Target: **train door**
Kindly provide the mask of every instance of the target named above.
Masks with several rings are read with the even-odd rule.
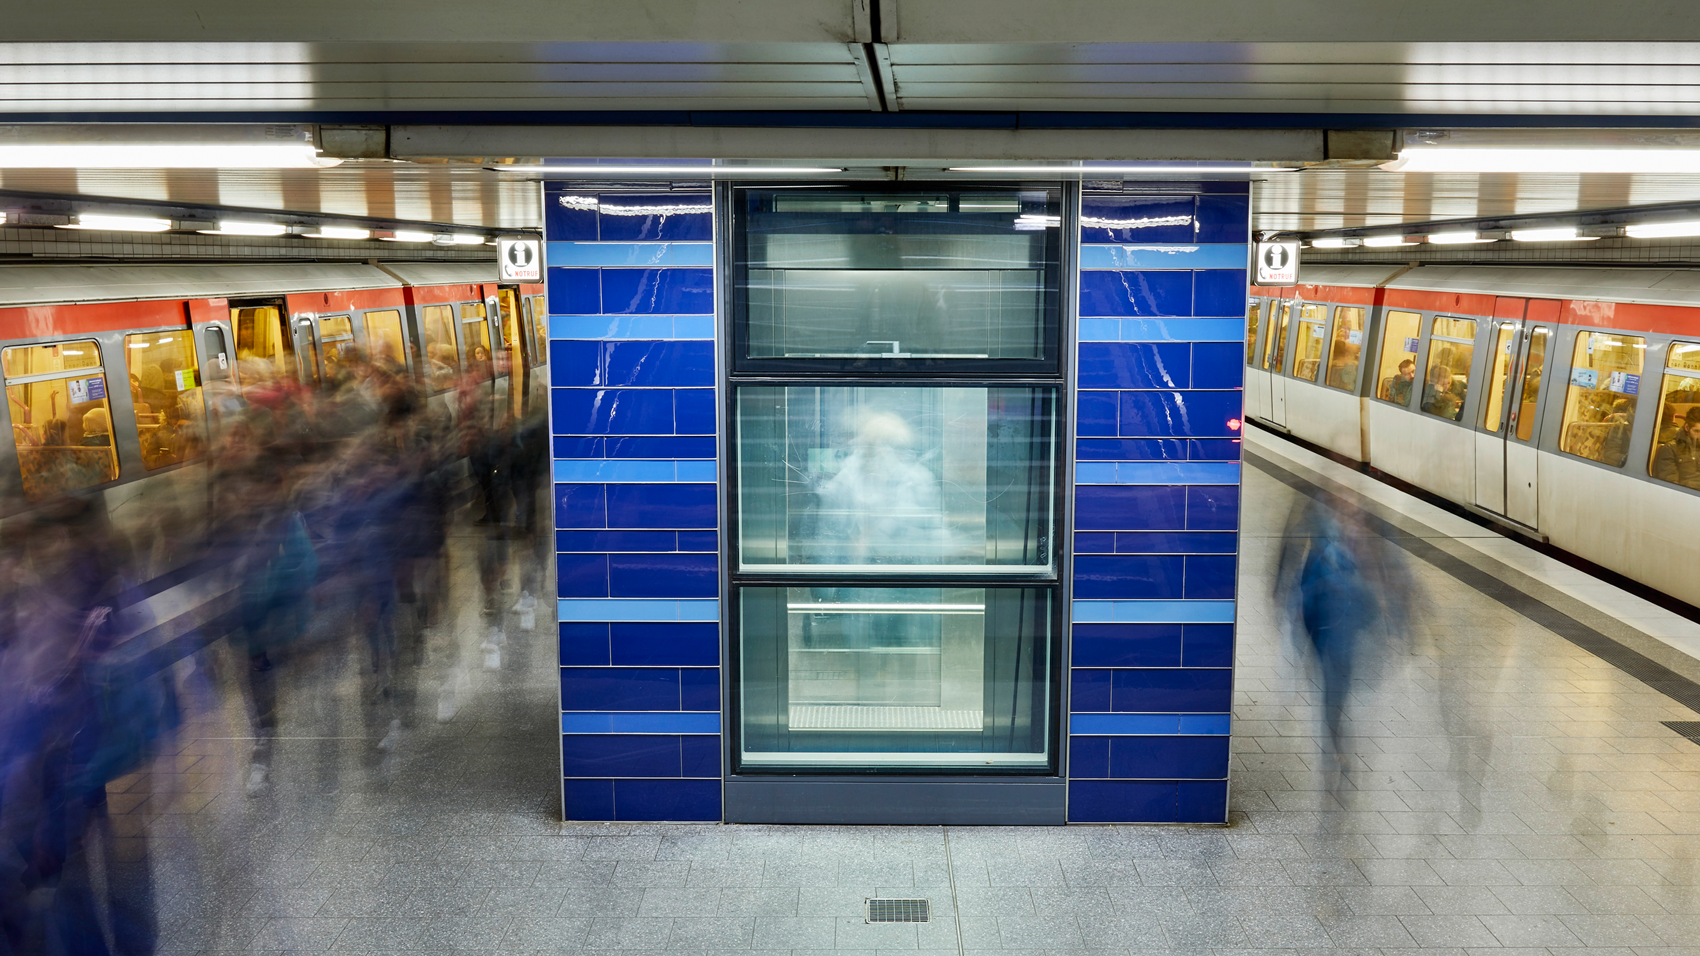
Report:
[[[528,389],[526,385],[529,364],[525,339],[522,335],[518,290],[511,287],[499,287],[497,297],[502,339],[501,345],[508,374],[508,390],[509,412],[516,420],[523,417]]]
[[[334,382],[349,374],[351,364],[355,359],[357,345],[353,329],[352,317],[348,314],[336,315],[303,315],[302,330],[310,341],[316,326],[319,348],[319,357],[322,362],[324,375],[327,381]],[[310,351],[304,348],[299,351],[305,357]]]
[[[299,334],[282,298],[261,300],[232,300],[228,304],[232,340],[226,343],[233,351],[232,363],[237,387],[244,391],[258,387],[264,387],[278,380],[301,379],[304,373],[298,359]],[[318,380],[315,364],[313,381]]]
[[[310,388],[317,388],[322,381],[320,348],[315,333],[313,317],[309,314],[297,315],[293,323],[295,352],[298,362],[296,371],[300,381]]]
[[[1286,428],[1286,380],[1284,376],[1288,345],[1290,319],[1298,307],[1298,299],[1281,301],[1279,310],[1270,326],[1271,338],[1268,351],[1269,395],[1265,406],[1271,423]]]
[[[1537,500],[1536,407],[1552,322],[1558,316],[1558,301],[1497,297],[1495,303],[1486,395],[1479,431],[1475,432],[1475,479],[1474,502],[1477,506],[1532,528],[1537,524]]]

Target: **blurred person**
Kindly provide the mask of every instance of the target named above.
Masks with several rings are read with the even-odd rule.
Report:
[[[1453,389],[1454,381],[1453,373],[1448,366],[1437,364],[1432,367],[1422,393],[1421,410],[1445,418],[1454,418],[1458,415],[1459,405],[1458,398]]]
[[[83,415],[82,422],[82,436],[77,445],[91,447],[110,447],[112,443],[110,413],[103,407],[92,409]]]
[[[1604,420],[1608,425],[1601,448],[1602,460],[1608,463],[1620,464],[1627,459],[1628,447],[1630,442],[1635,403],[1630,398],[1619,398],[1614,400],[1611,407]]]
[[[1396,376],[1392,380],[1389,391],[1389,398],[1396,403],[1408,407],[1415,376],[1415,361],[1406,358],[1399,363]]]
[[[1688,409],[1677,433],[1669,442],[1659,445],[1654,454],[1651,470],[1655,478],[1700,491],[1700,404]]]
[[[64,446],[69,444],[68,435],[69,424],[65,419],[54,418],[44,424],[41,444],[49,446]]]

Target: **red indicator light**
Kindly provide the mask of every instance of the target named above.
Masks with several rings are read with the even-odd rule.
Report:
[[[1231,419],[1226,423],[1231,430],[1240,430],[1242,426],[1241,420],[1237,419]]]

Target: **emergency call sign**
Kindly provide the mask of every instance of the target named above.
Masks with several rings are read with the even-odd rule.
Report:
[[[1299,242],[1295,240],[1278,240],[1257,243],[1255,248],[1256,268],[1256,284],[1264,286],[1291,286],[1297,284],[1299,253]]]
[[[542,260],[540,240],[531,239],[498,239],[498,257],[501,282],[535,282],[541,280]]]

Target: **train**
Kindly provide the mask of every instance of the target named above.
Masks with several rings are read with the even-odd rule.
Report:
[[[1543,542],[1686,603],[1700,606],[1700,582],[1692,558],[1700,541],[1700,269],[1423,265],[1394,266],[1305,266],[1295,287],[1249,287],[1245,352],[1245,414],[1249,420],[1430,493],[1501,527]]]

